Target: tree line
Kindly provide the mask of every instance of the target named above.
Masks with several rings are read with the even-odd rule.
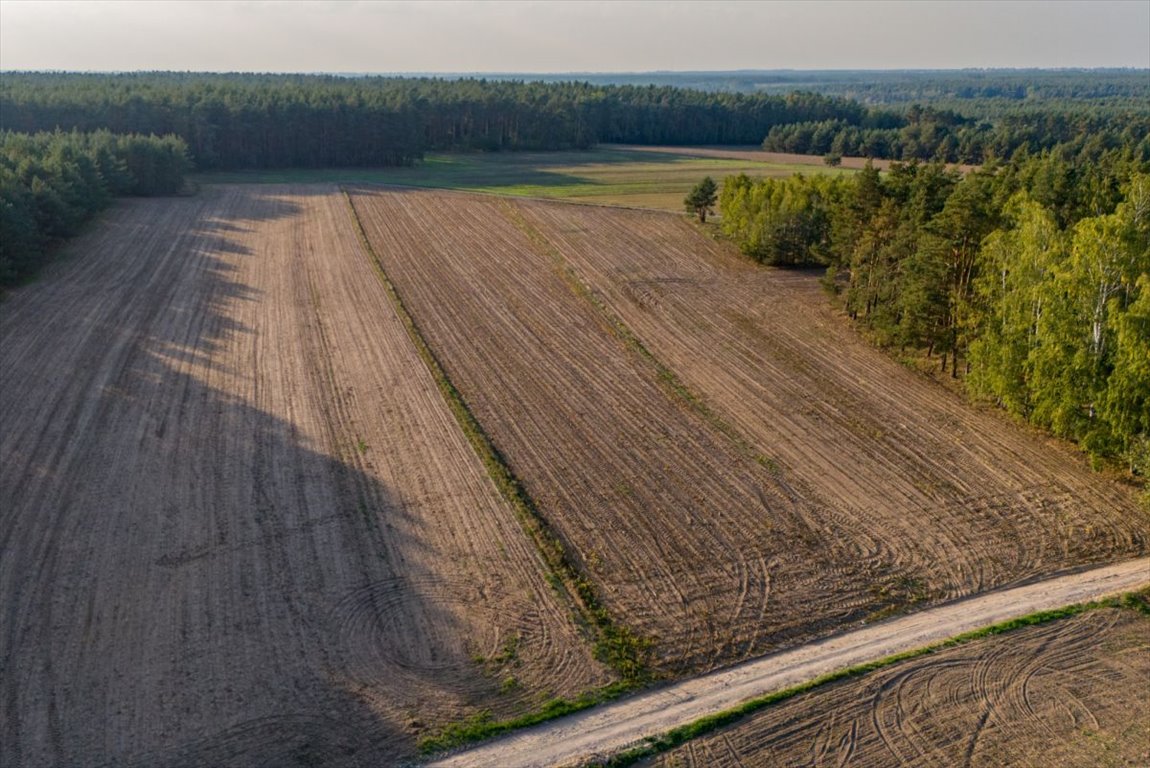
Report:
[[[1094,107],[1138,103],[1144,107],[1150,99],[1150,83],[1145,70],[1131,69],[997,69],[989,70],[914,71],[830,70],[804,72],[717,73],[702,74],[691,81],[705,85],[708,77],[721,84],[728,84],[734,77],[743,90],[774,92],[800,87],[820,94],[844,96],[869,104],[887,105],[925,103],[950,107],[964,103],[972,114],[982,115],[994,108],[1024,103],[1051,106],[1070,103],[1089,103]]]
[[[112,197],[129,195],[142,196],[173,194],[181,189],[190,163],[185,142],[174,136],[117,135],[105,130],[89,133],[46,132],[27,134],[5,131],[0,134],[0,285],[11,285],[30,277],[45,262],[53,245],[80,232],[82,225],[110,203]]]
[[[1076,151],[1100,153],[1123,146],[1150,158],[1150,109],[1139,97],[1139,78],[1120,73],[1105,81],[1109,89],[1087,89],[1086,78],[1074,78],[1051,99],[986,98],[945,102],[963,105],[961,110],[919,105],[869,106],[842,96],[796,91],[784,95],[705,91],[674,86],[502,80],[296,75],[171,73],[6,73],[0,80],[0,129],[28,132],[64,130],[173,135],[183,137],[198,169],[405,165],[431,150],[539,150],[585,148],[601,142],[645,144],[761,144],[771,151],[978,163],[1077,142]],[[1020,87],[1018,78],[991,86],[991,92]],[[944,94],[967,93],[968,88],[952,82]],[[959,81],[981,82],[976,73]],[[896,79],[895,89],[913,87]]]
[[[597,85],[655,85],[723,92],[783,94],[799,90],[848,98],[869,105],[908,105],[918,103],[957,109],[977,117],[1019,105],[1061,108],[1069,104],[1088,105],[1093,109],[1150,103],[1150,81],[1145,70],[1128,69],[1094,69],[890,70],[763,70],[580,74],[580,78]],[[572,79],[568,74],[505,74],[487,76],[494,79],[558,82]]]
[[[600,142],[651,144],[758,144],[773,124],[828,120],[865,123],[868,110],[850,100],[802,93],[779,96],[714,93],[657,86],[600,86],[575,82],[553,83],[422,78],[162,73],[104,74],[7,73],[0,80],[0,128],[24,132],[108,129],[116,133],[175,134],[185,139],[198,169],[401,165],[409,163],[431,150],[532,150],[585,148]]]
[[[993,158],[1008,160],[1018,153],[1032,154],[1056,147],[1096,157],[1112,149],[1127,148],[1143,160],[1150,159],[1150,112],[1143,110],[1106,111],[1045,109],[1002,113],[992,120],[968,117],[951,110],[916,106],[907,110],[893,126],[855,125],[840,119],[784,124],[773,126],[761,144],[766,151],[821,155],[855,156],[908,161],[913,160],[979,164]]]
[[[1113,151],[1096,162],[1074,162],[1051,152],[987,166],[964,175],[939,163],[898,163],[882,175],[871,166],[851,177],[817,175],[755,181],[743,176],[727,179],[720,195],[721,227],[747,254],[767,264],[828,264],[828,283],[847,312],[882,345],[919,351],[978,395],[988,397],[1010,412],[1079,443],[1097,459],[1122,458],[1133,472],[1150,476],[1150,164]]]

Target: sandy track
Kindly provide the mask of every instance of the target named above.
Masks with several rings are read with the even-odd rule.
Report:
[[[352,196],[366,231],[393,282],[464,397],[545,514],[599,588],[615,616],[646,637],[656,639],[661,667],[672,672],[703,669],[765,651],[791,631],[809,633],[814,625],[845,620],[869,600],[869,575],[844,556],[835,561],[836,542],[810,529],[795,511],[798,502],[768,469],[755,462],[662,387],[657,371],[614,337],[593,306],[566,282],[562,270],[518,228],[506,200],[440,192],[362,190]]]
[[[613,754],[644,739],[774,690],[781,690],[828,673],[937,642],[962,633],[1033,612],[1091,600],[1150,585],[1150,560],[1146,558],[998,592],[990,593],[896,619],[643,694],[510,736],[432,763],[437,768],[499,765],[505,768],[570,765]],[[874,761],[860,760],[865,765],[913,764],[918,765],[961,764],[961,760],[930,759],[955,756],[955,747],[968,746],[976,754],[979,729],[967,730],[962,722],[935,723],[943,729],[939,754],[916,753],[939,735],[915,732],[914,725],[930,726],[920,718],[912,725],[905,706],[878,707],[873,700],[856,703],[833,690],[810,693],[797,705],[805,718],[806,734],[775,731],[779,716],[774,708],[734,731],[747,733],[749,755],[757,740],[778,739],[787,750],[755,765],[794,764],[843,764],[850,758],[849,744],[865,739],[849,721],[862,711],[876,717],[869,740],[879,739]],[[1049,700],[1028,687],[1047,662],[1060,674],[1054,688],[1071,689],[1079,696],[1106,698],[1106,669],[1094,673],[1075,663],[1076,652],[1091,646],[1090,627],[1099,627],[1087,617],[1072,621],[1070,630],[1036,628],[1013,648],[1014,634],[993,640],[989,656],[975,645],[958,649],[977,661],[973,692],[965,697],[987,707],[999,706],[1006,721],[1021,715],[1029,728],[1043,728],[1037,710],[1059,710],[1060,721],[1088,719],[1090,709],[1076,708],[1077,697]],[[1145,619],[1136,617],[1135,637],[1124,642],[1129,653],[1143,656],[1119,663],[1123,681],[1146,681]],[[878,677],[880,697],[908,681],[902,665]],[[844,751],[820,749],[819,728],[830,728]],[[955,663],[951,655],[910,663],[911,671]],[[935,692],[927,679],[923,686],[934,701],[940,696],[955,709],[961,709],[947,696],[959,696],[954,687]],[[1011,658],[1011,665],[996,664],[996,652]],[[847,686],[865,687],[873,684],[870,677]],[[742,765],[738,753],[724,764]],[[834,703],[854,704],[843,713]],[[700,765],[721,764],[704,758]],[[956,744],[965,733],[967,745]],[[810,763],[812,749],[820,757]]]
[[[1085,467],[1081,456],[1050,440],[1046,442],[995,414],[973,409],[953,393],[909,371],[862,342],[830,308],[814,274],[760,268],[704,236],[682,218],[654,213],[539,203],[517,203],[530,222],[644,343],[755,449],[772,458],[805,504],[801,507],[812,530],[829,531],[875,573],[877,597],[893,602],[954,597],[1081,565],[1145,553],[1150,520],[1127,489]]]
[[[0,306],[0,764],[6,766],[77,765],[379,765],[412,753],[413,736],[424,727],[486,708],[506,716],[550,694],[569,694],[607,680],[544,579],[537,556],[460,433],[408,339],[355,235],[343,198],[334,187],[260,187],[209,188],[195,199],[137,201],[120,206],[69,249],[73,256]]]
[[[724,768],[784,765],[881,767],[890,766],[1016,766],[1020,768],[1132,766],[1150,764],[1150,646],[1150,620],[1130,610],[1107,609],[946,650],[785,702],[731,728],[687,744],[647,764],[667,768]]]

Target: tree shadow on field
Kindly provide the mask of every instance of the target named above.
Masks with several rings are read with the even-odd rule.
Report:
[[[208,188],[197,198],[137,201],[118,210],[109,225],[131,235],[129,239],[81,238],[75,248],[87,250],[49,278],[16,292],[5,306],[0,341],[39,333],[33,352],[19,355],[5,342],[0,361],[6,372],[0,412],[11,413],[17,400],[30,403],[19,429],[5,436],[0,455],[0,498],[6,499],[4,553],[0,567],[0,673],[0,765],[258,766],[385,766],[411,756],[422,725],[474,711],[499,688],[473,660],[465,614],[484,600],[430,567],[437,559],[426,530],[427,512],[385,485],[356,445],[338,403],[343,383],[307,339],[277,340],[274,320],[289,300],[248,282],[266,259],[277,276],[308,253],[278,253],[257,231],[306,215],[307,189]],[[48,326],[37,326],[36,306],[53,307],[57,314]],[[302,372],[283,361],[302,351]]]

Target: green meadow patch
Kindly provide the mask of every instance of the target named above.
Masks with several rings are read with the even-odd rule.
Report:
[[[578,201],[582,202],[681,211],[684,197],[701,178],[709,175],[718,179],[743,173],[753,178],[786,177],[798,172],[842,174],[854,171],[805,165],[719,158],[702,158],[645,151],[602,149],[581,151],[432,154],[410,167],[295,169],[201,173],[193,177],[197,183],[334,183],[349,184],[362,183],[449,189],[481,193]]]

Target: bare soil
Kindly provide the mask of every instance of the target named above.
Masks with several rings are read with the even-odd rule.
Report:
[[[506,718],[611,680],[546,577],[544,565],[463,436],[392,308],[343,197],[333,185],[207,187],[199,197],[121,203],[37,283],[11,293],[0,312],[0,765],[379,765],[408,758],[419,733],[484,710]],[[886,613],[1146,553],[1150,518],[1114,480],[1089,473],[1076,453],[978,410],[867,346],[829,309],[813,274],[763,270],[702,235],[678,216],[448,193],[362,189],[352,195],[370,241],[427,339],[480,421],[616,617],[654,642],[655,669],[672,675],[699,672],[802,642]]]
[[[815,274],[762,269],[703,235],[681,217],[648,212],[422,191],[363,190],[352,195],[371,242],[433,348],[495,442],[597,586],[616,617],[655,642],[657,669],[673,675],[705,670],[788,646],[868,618],[1146,552],[1150,520],[1128,489],[1089,471],[1078,455],[964,403],[956,394],[898,365],[862,341],[829,307]],[[628,328],[666,369],[627,343]],[[676,391],[675,374],[690,392]]]
[[[518,204],[521,212],[612,311],[740,436],[780,467],[781,482],[795,490],[809,530],[832,536],[873,574],[876,601],[922,601],[961,596],[1081,565],[1145,553],[1150,533],[1150,515],[1139,506],[1131,489],[1090,470],[1075,449],[1019,427],[997,412],[972,407],[956,393],[903,366],[866,344],[831,306],[821,288],[818,272],[764,269],[703,234],[684,218],[656,213],[531,202]]]
[[[514,204],[503,199],[440,192],[364,190],[352,195],[370,241],[426,338],[500,451],[596,586],[616,618],[656,643],[656,666],[673,674],[702,669],[763,652],[787,629],[806,631],[817,621],[842,621],[871,600],[869,575],[846,557],[835,559],[838,544],[811,529],[801,514],[802,503],[765,467],[744,453],[661,385],[657,369],[621,342],[591,302],[579,295],[556,260],[533,242],[516,221]]]
[[[355,231],[345,200],[334,186],[206,188],[197,198],[133,201],[118,206],[37,283],[11,293],[0,309],[0,764],[12,767],[62,765],[218,766],[382,765],[412,754],[415,737],[426,728],[485,709],[504,717],[609,680],[545,578],[540,560],[459,430],[394,312]]]
[[[645,764],[661,768],[787,766],[990,766],[1095,768],[1150,765],[1150,619],[1131,610],[1106,609],[950,649],[788,701],[723,732],[694,741]]]

